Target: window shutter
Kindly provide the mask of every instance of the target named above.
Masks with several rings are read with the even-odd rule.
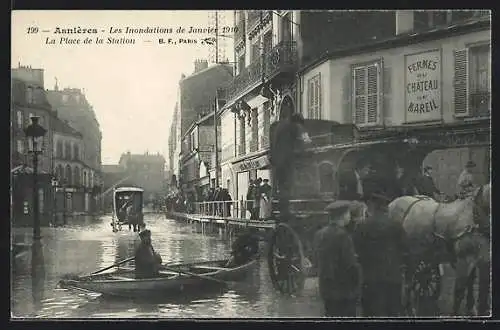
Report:
[[[372,124],[377,123],[378,119],[378,101],[379,97],[378,92],[378,65],[371,65],[367,67],[367,74],[368,78],[367,87],[367,123]]]
[[[469,116],[468,97],[468,50],[466,49],[455,51],[454,56],[454,69],[455,73],[454,84],[454,98],[455,116]]]
[[[317,109],[317,114],[316,119],[320,119],[322,118],[321,111],[321,98],[322,94],[321,85],[321,73],[318,73],[317,82],[316,80],[317,88],[317,101],[316,105]]]
[[[365,124],[366,122],[366,70],[365,66],[360,68],[354,68],[354,104],[353,119],[355,124]]]
[[[310,78],[307,82],[307,116],[308,118],[312,118],[312,114],[313,98],[313,88],[312,81]]]

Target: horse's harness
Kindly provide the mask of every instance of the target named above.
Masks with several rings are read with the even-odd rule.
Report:
[[[436,238],[443,240],[447,251],[450,255],[452,260],[451,261],[453,267],[457,258],[455,251],[453,247],[456,242],[460,239],[467,235],[478,232],[482,235],[486,235],[486,232],[483,227],[480,223],[479,219],[487,215],[485,210],[479,204],[478,199],[481,195],[483,191],[483,186],[481,186],[476,193],[474,197],[474,205],[473,214],[474,224],[466,226],[463,231],[462,231],[453,238],[448,238],[443,234],[438,233],[436,226],[436,217],[441,205],[440,201],[433,213],[433,217],[432,222],[433,230],[432,235]],[[427,201],[433,199],[426,196],[416,196],[417,199],[411,203],[405,212],[403,216],[403,222],[405,221],[412,208],[418,203],[422,201]],[[489,231],[487,234],[489,235]]]

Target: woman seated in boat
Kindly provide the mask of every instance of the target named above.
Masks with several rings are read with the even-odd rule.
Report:
[[[226,265],[228,267],[235,267],[246,263],[250,261],[258,252],[259,247],[258,244],[259,238],[249,231],[246,231],[237,237],[234,243],[233,241],[231,254],[232,256]]]
[[[151,278],[159,276],[159,270],[162,263],[162,259],[160,255],[155,252],[152,246],[151,241],[151,230],[146,229],[138,233],[141,241],[135,252],[135,272],[136,278]]]

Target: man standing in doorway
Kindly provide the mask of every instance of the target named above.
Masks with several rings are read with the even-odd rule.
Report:
[[[329,205],[326,209],[329,214],[329,224],[314,235],[315,258],[318,266],[319,286],[320,295],[324,303],[325,315],[329,317],[355,317],[361,288],[361,268],[358,262],[351,236],[346,228],[352,220],[350,210],[351,202],[339,200]]]

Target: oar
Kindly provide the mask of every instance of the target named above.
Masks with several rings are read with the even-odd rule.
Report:
[[[243,283],[233,282],[226,281],[215,278],[208,276],[203,275],[194,273],[188,271],[182,270],[180,268],[172,268],[164,264],[161,268],[165,270],[177,273],[185,274],[191,276],[196,277],[210,281],[212,281],[229,286],[234,286],[234,285],[238,286],[243,285]]]
[[[104,268],[100,270],[94,272],[88,275],[91,276],[96,275],[105,271],[112,268],[125,263],[134,259],[136,257],[130,257],[126,259],[125,259],[114,264],[110,266]]]
[[[197,277],[202,279],[209,280],[220,283],[221,284],[229,285],[233,283],[234,282],[229,282],[203,275],[199,274],[193,273],[179,269],[167,267],[168,266],[163,266],[162,269],[173,272],[185,274],[191,276]]]
[[[107,270],[125,263],[134,259],[134,257],[130,257],[130,258],[125,259],[114,264],[94,272],[89,274],[89,275],[82,276],[75,274],[66,274],[64,277],[63,275],[63,279],[67,280],[68,279],[79,279],[79,278],[91,276],[99,274]]]

